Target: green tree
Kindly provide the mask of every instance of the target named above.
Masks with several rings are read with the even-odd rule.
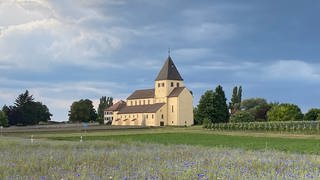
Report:
[[[201,97],[199,103],[197,107],[197,110],[195,114],[196,119],[198,119],[199,124],[202,124],[205,118],[206,118],[211,121],[213,117],[213,102],[214,92],[211,90],[207,90]]]
[[[100,102],[98,108],[98,117],[97,121],[101,124],[105,123],[104,122],[104,110],[113,105],[113,98],[111,97],[102,96],[100,99]]]
[[[14,106],[8,106],[4,105],[3,110],[6,114],[8,118],[8,123],[11,125],[33,125],[37,124],[41,121],[46,122],[50,120],[52,115],[46,105],[45,105],[40,102],[36,102],[33,97],[29,93],[27,89],[24,93],[20,94],[15,101]]]
[[[251,99],[246,99],[241,102],[241,108],[242,110],[250,112],[255,118],[255,121],[266,121],[267,117],[267,112],[270,110],[271,106],[272,105],[268,104],[266,100],[262,98],[249,98]]]
[[[237,112],[239,109],[240,111],[240,107],[242,99],[242,88],[243,87],[239,86],[239,89],[236,85],[233,89],[233,91],[231,101],[229,104],[230,113],[233,114]]]
[[[198,107],[194,107],[193,109],[194,117],[194,121],[195,125],[199,125],[203,124],[203,119],[201,119],[201,117],[199,116],[201,116],[199,112],[198,111]]]
[[[306,114],[305,113],[304,120],[308,121],[312,121],[316,120],[320,118],[319,116],[320,112],[320,109],[314,108],[310,109]]]
[[[268,121],[292,121],[301,120],[303,119],[303,115],[300,108],[297,105],[284,103],[285,104],[273,105],[272,108],[268,111],[267,116]]]
[[[4,127],[8,126],[8,119],[6,114],[4,113],[6,112],[0,111],[0,126],[4,126]]]
[[[256,106],[268,104],[266,100],[262,98],[249,98],[251,99],[246,99],[241,102],[241,109],[244,110],[248,110],[256,107]]]
[[[69,121],[72,122],[85,122],[96,121],[97,117],[97,115],[91,100],[87,99],[83,100],[82,98],[80,101],[77,101],[73,102],[70,108],[69,114]]]
[[[246,111],[239,111],[235,113],[236,114],[231,115],[230,120],[230,122],[234,123],[245,122],[251,122],[255,121],[255,118],[250,112]]]
[[[213,113],[211,119],[212,123],[225,123],[229,121],[229,113],[227,104],[225,94],[223,90],[222,86],[218,85],[216,88],[214,93],[213,94]]]

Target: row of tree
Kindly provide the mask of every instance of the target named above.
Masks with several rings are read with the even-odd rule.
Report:
[[[0,126],[6,127],[12,125],[35,125],[41,122],[46,123],[50,120],[52,115],[49,110],[48,107],[40,102],[34,100],[33,96],[29,94],[29,90],[27,90],[18,96],[15,101],[14,105],[10,106],[4,105],[0,113]],[[82,99],[78,101],[73,102],[70,108],[69,115],[69,122],[95,122],[104,123],[104,110],[109,107],[113,105],[113,98],[111,97],[101,96],[99,106],[97,112],[94,108],[92,101],[88,99]]]
[[[242,87],[234,87],[231,100],[228,107],[224,92],[220,84],[215,91],[209,90],[202,95],[198,105],[194,110],[194,118],[196,124],[211,123],[239,122],[271,121],[282,121],[311,120],[320,120],[320,109],[313,108],[309,110],[306,114],[303,114],[301,110],[298,106],[294,104],[284,103],[268,103],[265,99],[261,98],[253,98],[242,100]]]

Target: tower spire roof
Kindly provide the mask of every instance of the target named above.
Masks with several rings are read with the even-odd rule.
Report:
[[[177,69],[170,56],[171,55],[169,55],[165,62],[156,79],[156,81],[161,80],[179,80],[183,81],[183,80]]]

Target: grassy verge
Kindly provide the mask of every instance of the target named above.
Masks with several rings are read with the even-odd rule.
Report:
[[[320,139],[297,139],[293,138],[273,137],[257,137],[251,136],[229,135],[216,134],[202,133],[196,133],[180,132],[178,133],[160,133],[142,134],[120,135],[107,135],[89,136],[83,137],[84,141],[92,141],[97,140],[110,141],[131,142],[135,141],[147,143],[155,143],[168,145],[175,144],[179,144],[194,145],[212,147],[220,147],[239,148],[247,150],[274,150],[295,153],[320,154]],[[59,137],[54,137],[52,136],[47,139],[57,140],[76,141],[80,140],[79,136]]]

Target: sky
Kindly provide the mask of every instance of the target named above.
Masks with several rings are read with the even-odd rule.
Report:
[[[207,90],[213,89],[218,85],[222,85],[229,102],[233,86],[243,86],[243,99],[258,97],[264,98],[269,102],[291,103],[296,104],[305,112],[311,108],[320,108],[320,22],[320,1],[312,0],[273,0],[263,1],[249,0],[245,1],[233,0],[202,0],[196,1],[184,0],[51,0],[0,0],[0,106],[13,104],[16,97],[27,89],[34,96],[35,100],[46,104],[53,115],[52,120],[59,121],[68,121],[68,112],[72,103],[81,99],[91,99],[97,107],[100,96],[112,96],[116,100],[125,99],[136,89],[153,88],[155,79],[168,55],[168,48],[171,48],[171,56],[187,86],[194,94],[194,105],[197,105],[202,94]]]

